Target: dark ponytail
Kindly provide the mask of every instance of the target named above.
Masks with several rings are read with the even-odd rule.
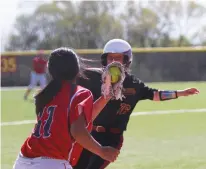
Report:
[[[77,55],[72,49],[64,47],[63,47],[56,49],[51,53],[49,57],[48,67],[49,75],[50,73],[52,79],[46,87],[35,97],[36,109],[36,114],[38,115],[49,102],[51,102],[61,89],[63,81],[70,81],[70,82],[75,79],[80,70],[79,61],[79,59]]]
[[[39,112],[43,111],[43,109],[45,106],[47,104],[52,101],[52,100],[58,93],[61,89],[62,84],[61,81],[55,80],[51,80],[47,86],[37,95],[35,97],[36,113],[37,117],[39,113]]]

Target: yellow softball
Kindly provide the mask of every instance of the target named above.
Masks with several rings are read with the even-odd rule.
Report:
[[[121,72],[119,68],[115,66],[111,67],[110,66],[109,70],[111,74],[111,83],[117,83],[118,82],[121,75]]]

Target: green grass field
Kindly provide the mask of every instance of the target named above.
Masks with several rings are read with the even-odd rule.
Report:
[[[117,161],[109,166],[108,169],[206,169],[206,110],[205,112],[193,113],[170,114],[133,116],[130,119],[127,131],[124,134],[124,144],[119,157]],[[175,100],[164,102],[143,101],[138,103],[134,112],[143,111],[168,110],[187,109],[206,109],[206,85],[205,81],[200,83],[153,83],[148,85],[153,87],[157,87],[161,89],[183,89],[189,87],[197,87],[200,91],[199,95],[181,98]],[[33,128],[33,124],[24,124],[20,125],[1,126],[1,169],[11,169],[15,159],[25,138],[26,138]],[[23,100],[24,90],[1,91],[1,122],[7,122],[27,120],[34,120],[35,118],[34,107],[32,102]]]

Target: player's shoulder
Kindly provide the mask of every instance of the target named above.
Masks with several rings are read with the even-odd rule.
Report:
[[[82,86],[79,85],[78,84],[76,89],[78,89],[75,91],[80,92],[90,92],[90,90]]]
[[[142,80],[141,80],[136,76],[133,74],[129,73],[128,72],[126,77],[131,83],[138,84],[143,83]]]
[[[37,61],[38,59],[38,57],[36,55],[33,59],[33,61]]]
[[[47,60],[46,59],[42,59],[42,62],[46,64],[47,62]]]
[[[86,96],[92,95],[92,92],[88,89],[79,85],[77,85],[76,94],[77,95],[88,95]]]
[[[62,84],[62,91],[61,89],[62,94],[68,93],[66,92],[69,91],[73,93],[79,94],[84,93],[90,93],[92,92],[88,89],[84,87],[77,84],[71,84],[71,83],[67,81],[63,81]]]
[[[90,99],[93,100],[93,96],[90,90],[87,89],[83,87],[78,85],[75,92],[72,97],[71,100],[72,98],[72,104],[75,104],[80,102],[86,99]]]

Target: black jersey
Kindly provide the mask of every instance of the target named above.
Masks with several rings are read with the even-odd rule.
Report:
[[[103,126],[106,128],[118,128],[123,131],[126,130],[126,129],[130,116],[138,101],[148,99],[153,100],[154,93],[155,89],[150,88],[147,86],[140,80],[133,75],[131,74],[126,74],[126,77],[123,84],[123,92],[125,97],[122,101],[120,100],[110,100],[99,115],[97,117],[93,123],[94,125],[98,125]],[[95,100],[99,98],[101,95],[101,87],[102,83],[101,80],[101,76],[102,72],[100,68],[95,70],[87,70],[85,73],[87,77],[86,79],[84,78],[79,78],[77,82],[79,86],[80,85],[84,87],[90,89],[93,94]]]

